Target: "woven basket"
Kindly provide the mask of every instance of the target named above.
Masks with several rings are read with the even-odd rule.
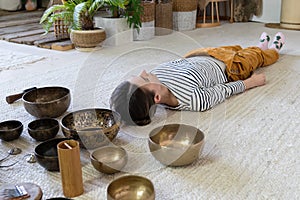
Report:
[[[54,29],[55,37],[59,39],[65,39],[70,38],[70,35],[68,31],[68,25],[65,24],[63,20],[59,19],[61,20],[55,20],[54,23]]]
[[[154,21],[155,19],[155,2],[153,1],[142,1],[141,4],[143,8],[143,14],[141,16],[141,21],[143,22],[147,22]]]
[[[54,26],[54,33],[56,38],[59,39],[66,39],[70,38],[70,35],[68,31],[68,25],[66,25],[63,19],[57,19],[59,20],[55,20],[53,24]],[[49,6],[56,5],[64,4],[62,3],[65,1],[61,0],[51,0],[49,4]]]
[[[158,3],[156,4],[155,13],[155,35],[166,35],[172,33],[173,29],[173,15],[172,6],[173,8],[172,2],[168,2],[170,3]]]
[[[198,0],[173,0],[173,11],[178,12],[187,12],[197,10],[198,2]]]

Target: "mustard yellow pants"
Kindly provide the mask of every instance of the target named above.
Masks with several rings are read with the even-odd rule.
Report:
[[[184,56],[185,58],[204,55],[209,55],[219,60],[224,62],[226,66],[225,72],[227,76],[229,81],[243,80],[248,78],[257,68],[266,66],[270,65],[274,63],[278,60],[279,56],[278,52],[274,49],[262,50],[257,47],[251,47],[243,48],[238,45],[233,46],[229,46],[202,48],[196,49],[189,52]]]

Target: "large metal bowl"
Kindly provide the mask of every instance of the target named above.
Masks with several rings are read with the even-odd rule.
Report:
[[[148,179],[144,177],[135,175],[127,175],[129,176],[124,176],[117,179],[116,179],[109,184],[107,188],[107,199],[110,200],[126,200],[154,200],[155,198],[155,190],[152,182]]]
[[[42,87],[44,88],[40,88],[28,91],[22,97],[23,102],[25,110],[30,114],[38,118],[44,118],[48,117],[51,118],[55,118],[61,116],[68,108],[70,104],[71,99],[70,90],[66,88],[62,87]]]
[[[64,135],[68,138],[74,139],[79,141],[81,147],[88,149],[93,149],[107,145],[111,141],[116,137],[119,131],[121,122],[121,118],[118,113],[108,109],[96,108],[86,109],[76,111],[68,114],[63,117],[61,121],[61,127]]]
[[[189,125],[179,124],[169,124],[167,125],[161,126],[154,129],[150,132],[148,140],[149,149],[154,157],[163,164],[169,166],[181,166],[190,164],[194,162],[198,158],[202,151],[204,144],[204,133],[197,128]]]

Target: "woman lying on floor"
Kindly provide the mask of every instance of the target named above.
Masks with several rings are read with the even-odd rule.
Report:
[[[267,66],[276,62],[279,57],[279,52],[285,42],[285,37],[281,32],[277,33],[274,38],[272,44],[268,48],[270,39],[269,35],[265,32],[261,34],[259,45],[242,49],[240,46],[226,46],[214,48],[202,48],[194,50],[186,54],[183,59],[176,60],[159,65],[148,74],[144,69],[141,74],[130,79],[120,84],[113,92],[110,100],[111,108],[120,113],[123,123],[130,125],[145,125],[150,123],[155,111],[156,104],[164,104],[167,108],[177,110],[204,111],[222,102],[227,98],[233,95],[241,93],[249,89],[265,84],[265,75],[253,73],[257,68]]]

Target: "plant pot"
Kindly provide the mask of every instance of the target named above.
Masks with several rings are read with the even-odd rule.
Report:
[[[71,30],[70,37],[71,41],[74,45],[76,49],[81,50],[87,50],[92,49],[98,46],[101,46],[101,44],[106,38],[106,34],[104,29],[100,28],[96,28],[95,30]]]
[[[173,29],[177,31],[183,31],[192,30],[196,28],[197,8],[197,0],[173,0]]]
[[[132,28],[129,28],[126,18],[116,18],[99,16],[95,16],[94,18],[96,27],[104,27],[107,35],[107,38],[105,42],[105,45],[110,46],[115,46],[125,44],[133,41],[133,32]]]
[[[280,26],[284,28],[300,30],[300,14],[299,10],[300,2],[299,0],[282,0],[281,9],[281,15],[280,22]]]
[[[167,35],[172,33],[173,31],[173,15],[172,6],[173,8],[172,2],[168,2],[170,3],[158,3],[156,4],[155,13],[155,35],[159,36],[163,35]]]
[[[137,28],[133,30],[133,40],[139,41],[140,40],[148,40],[154,37],[155,33],[155,2],[150,2],[142,1],[141,4],[143,8],[143,14],[141,15],[141,19],[142,25],[138,32]]]

